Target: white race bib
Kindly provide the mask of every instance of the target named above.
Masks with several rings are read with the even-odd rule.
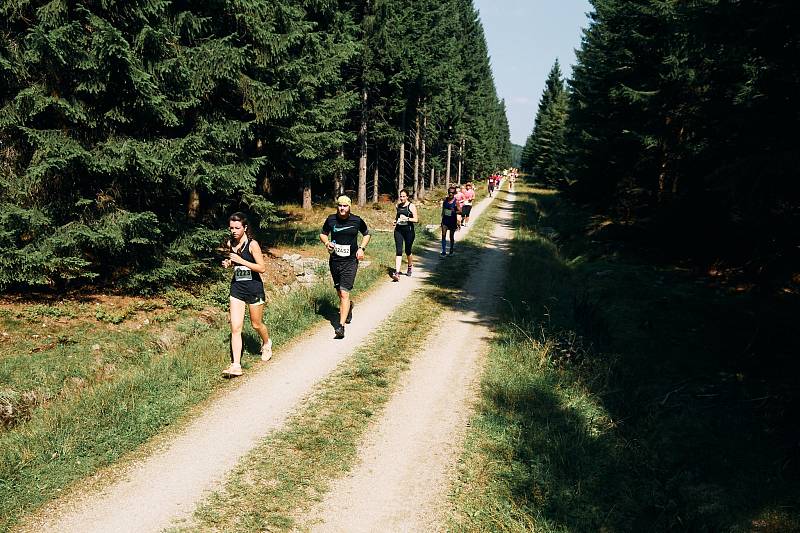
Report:
[[[400,215],[398,219],[397,220],[397,224],[400,225],[408,225],[408,217],[404,215]]]
[[[234,267],[234,281],[252,281],[252,270],[246,266],[238,265]]]
[[[351,245],[338,244],[334,243],[334,251],[338,257],[349,257],[351,254]]]

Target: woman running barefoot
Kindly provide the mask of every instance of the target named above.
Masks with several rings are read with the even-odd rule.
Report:
[[[230,257],[222,261],[222,266],[226,268],[233,267],[234,271],[231,283],[230,296],[231,349],[232,364],[222,372],[224,376],[233,377],[242,375],[241,361],[242,349],[242,331],[244,322],[245,306],[249,308],[251,324],[262,339],[261,359],[267,362],[272,356],[272,344],[267,328],[262,321],[265,298],[264,286],[260,275],[267,271],[259,244],[253,240],[245,213],[237,212],[230,216],[229,221],[230,238],[227,244],[230,251]]]
[[[407,189],[402,189],[399,195],[399,202],[396,207],[396,217],[394,223],[394,237],[396,249],[395,271],[392,275],[393,281],[399,281],[399,277],[404,247],[407,260],[407,275],[411,277],[413,264],[412,247],[415,237],[414,224],[419,221],[417,209],[415,205],[409,201]]]

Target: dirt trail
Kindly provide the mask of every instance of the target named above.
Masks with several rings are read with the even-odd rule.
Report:
[[[393,397],[380,420],[367,437],[359,452],[360,464],[346,477],[336,482],[321,505],[310,514],[306,526],[313,526],[313,531],[443,531],[443,513],[448,491],[476,393],[482,358],[492,323],[493,310],[499,300],[508,253],[507,247],[512,237],[510,202],[502,202],[498,222],[467,284],[470,293],[463,301],[453,302],[454,310],[446,312],[439,328],[432,336],[424,353],[414,359],[400,392]]]
[[[364,299],[357,298],[353,323],[347,326],[345,340],[333,340],[333,329],[326,323],[309,332],[301,341],[279,351],[268,364],[258,365],[239,381],[238,386],[208,406],[203,414],[193,419],[182,433],[149,456],[122,469],[119,481],[98,490],[83,490],[77,485],[70,493],[42,509],[20,526],[17,531],[101,532],[134,531],[138,532],[159,531],[190,517],[196,506],[212,491],[220,487],[228,471],[235,466],[239,459],[269,433],[279,428],[317,384],[328,375],[359,346],[378,325],[423,282],[433,262],[438,261],[433,246],[418,256],[419,261],[413,278],[402,277],[402,282],[381,284]],[[472,210],[476,218],[489,204],[491,199],[485,199]],[[464,238],[465,230],[457,233],[457,240]]]

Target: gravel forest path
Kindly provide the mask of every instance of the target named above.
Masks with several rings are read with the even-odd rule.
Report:
[[[239,380],[236,387],[220,395],[189,422],[185,428],[144,457],[113,468],[114,481],[110,483],[87,481],[45,507],[20,525],[18,531],[101,532],[132,531],[141,532],[162,530],[190,518],[197,504],[223,484],[227,472],[266,435],[279,428],[318,384],[358,347],[412,292],[423,284],[437,257],[435,246],[430,246],[418,256],[418,267],[413,278],[403,278],[401,283],[384,283],[356,301],[353,324],[348,325],[345,340],[334,340],[330,324],[319,325],[293,345],[282,347],[268,364],[256,366]],[[465,310],[445,317],[446,322],[468,343],[455,350],[460,360],[450,364],[462,376],[448,378],[453,396],[460,398],[452,407],[432,398],[414,414],[416,432],[450,435],[465,426],[468,384],[474,382],[482,339],[488,331],[482,321],[482,312],[476,310],[487,287],[474,290]],[[441,370],[419,367],[430,358],[426,354],[409,375],[408,382],[412,387],[437,388],[442,384],[414,384],[416,376],[437,377]],[[499,250],[489,248],[479,270],[496,261]],[[427,405],[436,410],[426,418],[433,427],[423,428],[420,416]],[[479,217],[493,199],[487,198],[473,208],[473,217]],[[418,453],[419,446],[409,444],[403,453]],[[394,417],[394,400],[387,413],[389,425]],[[503,269],[496,266],[486,276],[496,276]],[[482,281],[470,281],[471,287],[483,287]],[[466,231],[457,232],[457,239],[464,238]],[[108,472],[101,472],[96,478],[108,477]],[[399,397],[409,395],[406,387]],[[444,470],[431,466],[431,472]],[[448,462],[454,458],[446,452]]]
[[[483,355],[487,348],[495,308],[501,295],[509,244],[513,235],[511,209],[512,194],[500,204],[495,226],[466,285],[467,291],[441,318],[441,325],[428,340],[426,349],[412,360],[412,365],[399,390],[390,401],[381,417],[360,447],[358,464],[349,475],[335,482],[324,501],[306,519],[306,526],[320,532],[413,531],[443,531],[448,492],[462,446],[463,439],[477,394]]]

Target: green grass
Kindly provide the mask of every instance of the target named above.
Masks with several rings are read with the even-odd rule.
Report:
[[[652,265],[616,242],[596,241],[586,234],[590,222],[584,213],[549,191],[519,186],[516,218],[518,223],[500,328],[489,355],[479,409],[473,420],[452,501],[451,529],[461,531],[788,531],[800,529],[797,430],[789,421],[797,400],[797,365],[788,354],[797,353],[798,337],[789,318],[798,316],[798,298],[784,294],[765,297],[711,285],[669,265]]]
[[[40,399],[25,417],[0,434],[0,529],[8,528],[24,514],[35,509],[74,482],[117,460],[165,428],[176,423],[193,406],[229,385],[218,374],[227,361],[229,331],[222,310],[218,309],[200,320],[194,312],[181,312],[178,319],[157,334],[141,330],[101,330],[84,324],[73,331],[76,340],[30,356],[24,352],[0,360],[0,370],[6,395],[23,397],[33,394]],[[322,319],[316,312],[323,305],[333,306],[333,292],[321,284],[311,288],[276,297],[268,304],[267,314],[270,318],[279,314],[293,316],[293,321],[275,320],[268,324],[277,347],[298,335]],[[252,352],[258,345],[255,333],[249,330],[244,341]],[[245,357],[245,368],[249,368],[251,359]]]
[[[95,301],[56,300],[44,303],[22,302],[0,306],[0,348],[0,530],[4,530],[81,479],[119,460],[166,428],[180,424],[191,408],[229,385],[218,373],[227,365],[229,332],[226,317],[229,273],[221,273],[220,279],[206,286],[167,290],[161,297]],[[264,318],[277,348],[331,315],[338,305],[327,273],[310,289],[269,292]],[[391,232],[374,231],[367,258],[372,265],[360,269],[354,292],[355,298],[383,279],[394,264],[394,245]],[[327,256],[316,239],[322,222],[315,219],[333,210],[318,208],[313,215],[290,224],[298,234],[309,238],[297,243],[302,253],[318,251]],[[371,226],[385,225],[394,209],[391,204],[367,208],[366,219],[384,217]],[[249,325],[244,334],[245,352],[257,353],[261,343]],[[438,203],[419,203],[424,222],[438,217]],[[242,361],[246,372],[255,360],[245,356]],[[423,245],[427,237],[420,230],[417,243]],[[286,246],[284,233],[275,238]]]

